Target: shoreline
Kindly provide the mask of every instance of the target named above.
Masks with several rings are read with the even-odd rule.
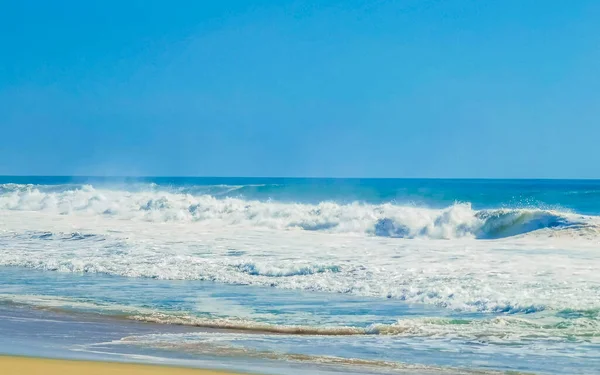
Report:
[[[51,309],[37,309],[30,306],[18,306],[0,303],[0,346],[0,374],[46,375],[105,374],[112,372],[116,374],[151,375],[210,375],[275,374],[298,375],[317,372],[324,375],[338,375],[340,366],[308,362],[299,362],[241,355],[230,353],[197,352],[126,342],[121,339],[128,337],[143,337],[147,335],[182,335],[202,333],[233,334],[222,330],[202,329],[196,327],[142,322],[86,313],[76,313]],[[30,359],[61,361],[67,364],[74,363],[94,363],[137,364],[157,369],[151,372],[143,371],[120,371],[109,369],[105,366],[97,372],[91,372],[80,366],[73,372],[59,370],[50,372],[44,370],[44,366],[34,364],[27,365]],[[349,366],[344,373],[381,374],[380,370]],[[174,373],[170,370],[175,368],[187,371]],[[19,363],[11,362],[9,367],[9,360],[23,359]],[[156,372],[165,368],[169,370]]]
[[[0,369],[2,373],[7,375],[18,374],[36,375],[39,374],[56,375],[76,375],[84,373],[88,375],[102,375],[107,374],[124,375],[126,374],[137,375],[241,375],[245,373],[217,370],[156,364],[126,363],[122,362],[80,360],[64,359],[54,359],[38,357],[18,356],[10,356],[0,355]]]

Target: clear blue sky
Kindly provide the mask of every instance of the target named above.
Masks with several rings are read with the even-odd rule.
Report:
[[[0,174],[278,176],[600,178],[600,1],[507,0],[499,1],[259,1],[54,1],[0,0]]]

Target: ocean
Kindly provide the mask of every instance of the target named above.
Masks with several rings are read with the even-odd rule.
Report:
[[[0,353],[82,358],[112,358],[228,368],[265,373],[530,374],[600,374],[600,180],[493,180],[391,179],[6,177],[0,178]]]

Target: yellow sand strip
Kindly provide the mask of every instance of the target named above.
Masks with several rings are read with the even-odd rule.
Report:
[[[0,374],[5,375],[113,375],[233,375],[233,373],[221,371],[174,367],[155,365],[130,364],[126,363],[102,362],[62,360],[22,357],[0,356]]]

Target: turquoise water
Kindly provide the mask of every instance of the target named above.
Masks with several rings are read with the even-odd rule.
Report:
[[[543,374],[597,374],[600,369],[600,221],[600,181],[522,180],[445,180],[172,178],[6,177],[0,177],[0,303],[8,312],[18,308],[73,317],[113,319],[120,328],[107,337],[85,337],[85,345],[76,339],[64,349],[88,354],[102,352],[150,353],[167,358],[246,358],[247,363],[276,363],[278,373],[309,366],[344,366],[357,372],[466,373],[467,369],[495,373],[509,371]],[[152,327],[181,327],[177,330],[126,328],[142,322]]]

